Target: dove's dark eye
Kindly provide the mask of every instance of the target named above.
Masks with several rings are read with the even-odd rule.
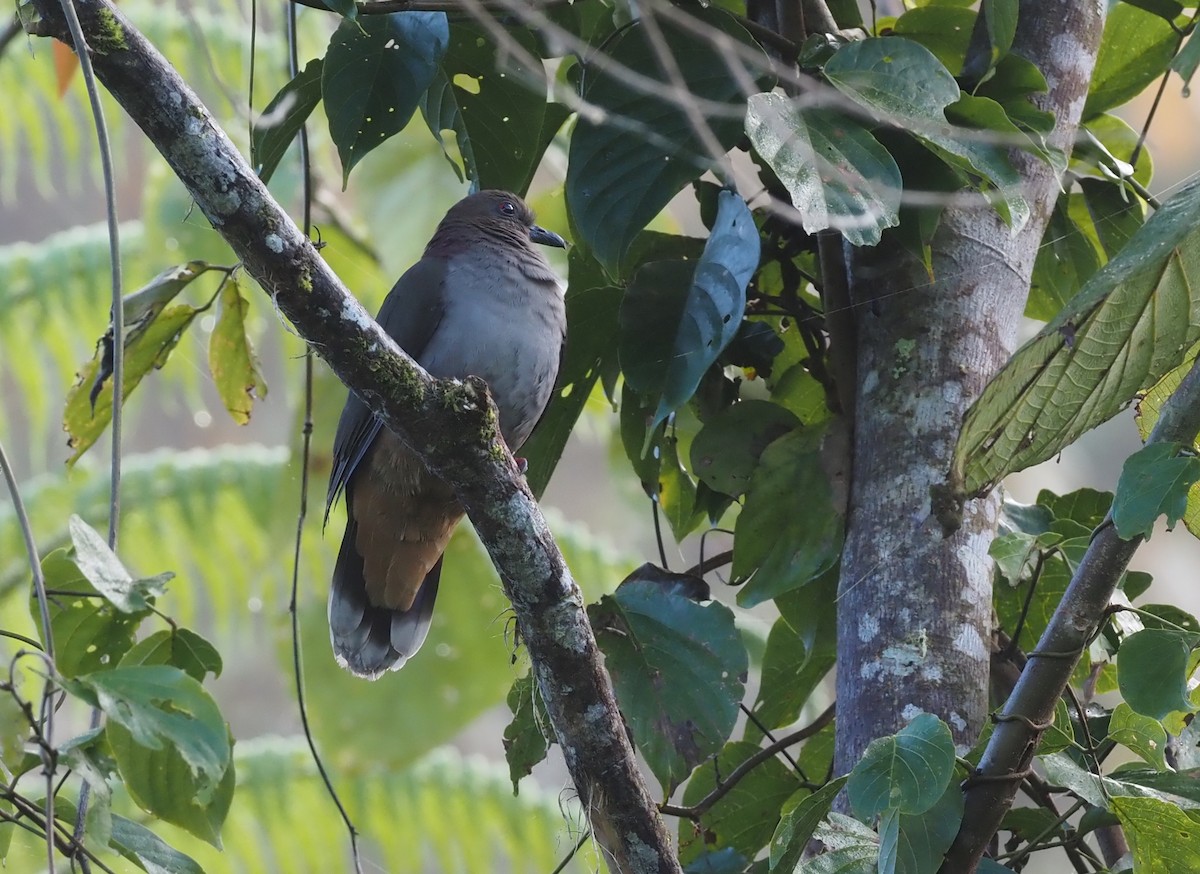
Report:
[[[512,216],[516,214],[517,210],[515,205],[513,202],[505,200],[500,203],[499,207],[499,211],[506,216]]]

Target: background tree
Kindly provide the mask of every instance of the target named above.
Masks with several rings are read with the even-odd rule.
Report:
[[[0,520],[5,645],[10,652],[0,846],[11,864],[131,865],[147,870],[323,870],[345,858],[344,827],[387,869],[550,868],[576,844],[622,870],[1021,871],[1036,853],[1079,870],[1187,870],[1200,864],[1191,691],[1200,623],[1177,605],[1132,605],[1150,583],[1127,561],[1159,515],[1195,526],[1198,188],[1187,185],[1159,204],[1143,138],[1109,111],[1159,81],[1188,80],[1200,59],[1192,6],[1170,3],[858,4],[321,3],[252,17],[253,54],[231,5],[175,9],[104,2],[24,4],[1,38],[3,183],[83,186],[89,175],[72,56],[62,45],[90,45],[89,67],[147,138],[97,92],[116,150],[137,157],[113,174],[102,147],[102,176],[142,181],[139,223],[85,228],[0,252],[1,430],[13,502]],[[344,297],[338,277],[374,305],[417,254],[432,222],[467,186],[531,190],[542,224],[570,231],[569,344],[561,388],[528,448],[530,489],[539,495],[582,430],[610,445],[614,475],[639,486],[657,560],[598,548],[577,528],[555,522],[553,541],[506,454],[493,452],[475,388],[423,384]],[[305,513],[305,482],[325,472],[341,385],[310,357],[306,389],[269,405],[300,378],[303,343],[275,328],[267,299],[457,490],[499,572],[526,650],[504,635],[505,603],[477,543],[459,536],[447,559],[447,586],[427,653],[380,685],[340,674],[325,655],[323,599],[337,537],[320,538]],[[244,642],[277,626],[292,583],[292,631],[309,644],[278,652],[306,692],[313,744],[323,752],[343,823],[324,804],[320,779],[300,744],[240,742],[204,684],[264,653]],[[1116,498],[1086,489],[1027,506],[1001,500],[1006,474],[1050,457],[1134,400],[1147,446],[1127,463]],[[563,809],[529,782],[512,798],[503,776],[444,747],[475,717],[506,698],[513,722],[503,732],[513,789],[557,739],[582,805]],[[205,428],[172,443],[219,443],[210,406],[276,448],[230,446],[135,453],[163,442],[154,415]],[[319,256],[253,176],[319,229]],[[139,286],[81,367],[111,295]],[[667,536],[700,546],[694,568],[668,570]],[[618,718],[571,572],[588,593],[587,609],[624,717]],[[21,30],[58,39],[31,59],[12,50]],[[157,45],[216,109],[219,127],[150,44]],[[52,430],[62,410],[73,471],[64,475]],[[654,783],[654,806],[633,765],[625,725]],[[1013,355],[1022,313],[1046,326]],[[131,397],[132,428],[113,418],[113,394]],[[676,845],[665,842],[659,813],[679,821]],[[108,468],[94,460],[97,441],[110,443]]]

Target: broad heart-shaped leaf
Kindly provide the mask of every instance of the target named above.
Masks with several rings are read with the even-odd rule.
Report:
[[[68,528],[75,551],[74,562],[83,576],[121,612],[134,613],[146,610],[148,606],[148,599],[162,594],[165,582],[175,576],[169,573],[142,580],[135,580],[103,538],[79,516],[73,514],[68,521]]]
[[[734,727],[748,669],[748,656],[729,609],[716,601],[702,605],[655,582],[639,579],[636,571],[613,593],[587,609],[636,744],[668,796],[704,758],[719,750]]]
[[[770,92],[750,96],[746,118],[746,132],[755,149],[788,190],[793,204],[800,213],[803,227],[810,234],[830,228],[840,232],[850,244],[861,246],[878,244],[883,229],[897,225],[903,184],[899,168],[891,155],[868,130],[848,115],[829,108],[803,105],[781,94]]]
[[[546,90],[542,68],[531,69],[522,62],[521,55],[510,48],[500,50],[494,37],[476,25],[455,23],[450,26],[449,43],[435,76],[420,103],[423,116],[454,168],[481,189],[502,189],[524,194],[543,150],[531,148],[530,131],[541,131],[547,111]],[[536,39],[532,31],[508,29],[507,36],[533,57]],[[450,155],[442,131],[452,131],[462,166]]]
[[[840,554],[844,520],[835,510],[821,449],[826,429],[818,427],[794,431],[775,441],[763,451],[753,475],[743,509],[737,520],[732,571],[735,580],[749,580],[738,593],[738,605],[750,607],[804,585],[833,564]]]
[[[817,791],[800,790],[782,807],[782,815],[771,841],[770,850],[770,867],[771,871],[790,872],[796,867],[815,830],[831,809],[835,798],[845,784],[848,778],[844,776],[832,780]]]
[[[300,129],[321,100],[323,59],[318,58],[313,60],[279,91],[253,123],[251,133],[251,162],[265,185],[269,181]]]
[[[1160,720],[1173,711],[1189,711],[1193,709],[1188,696],[1188,669],[1190,652],[1200,643],[1200,634],[1152,629],[1147,629],[1131,635],[1122,644],[1117,658],[1119,688],[1126,702],[1135,712]]]
[[[1121,537],[1127,540],[1139,536],[1149,539],[1159,515],[1166,515],[1168,528],[1172,528],[1186,512],[1189,490],[1200,478],[1200,458],[1180,455],[1181,445],[1173,443],[1154,443],[1145,446],[1125,460],[1113,505],[1113,521]]]
[[[255,398],[265,398],[267,394],[266,383],[259,369],[259,363],[246,331],[246,316],[248,304],[236,282],[231,277],[225,284],[219,296],[219,317],[210,337],[209,350],[209,364],[217,390],[226,409],[237,424],[244,425],[249,422]]]
[[[890,807],[907,814],[921,814],[933,807],[943,795],[952,776],[955,760],[954,744],[949,728],[932,714],[921,713],[895,735],[874,740],[851,772],[847,789],[850,802],[855,814],[861,818],[873,817]]]
[[[602,113],[582,113],[571,139],[566,184],[566,197],[575,231],[611,274],[618,275],[631,242],[684,185],[702,175],[721,156],[710,154],[697,124],[723,152],[733,147],[742,134],[743,84],[730,74],[726,61],[733,48],[724,49],[713,39],[696,40],[691,27],[719,32],[737,42],[738,63],[753,74],[769,68],[768,59],[729,14],[719,9],[676,11],[673,16],[655,19],[677,72],[664,72],[661,54],[642,23],[632,24],[612,39],[603,54],[607,63],[587,66],[582,83],[582,98]],[[686,82],[692,100],[704,115],[702,123],[669,98],[674,74]],[[685,14],[695,20],[685,27],[673,19]],[[745,56],[759,56],[759,63],[745,60]]]
[[[1006,148],[1012,143],[998,142],[994,132],[958,127],[948,121],[944,110],[961,100],[961,91],[946,67],[924,46],[902,37],[881,37],[852,42],[840,48],[824,66],[825,75],[834,87],[881,121],[906,129],[951,166],[966,170],[983,179],[987,187],[995,189],[994,205],[1015,232],[1024,226],[1030,216],[1030,208],[1020,191],[1020,179],[1008,158]]]
[[[343,20],[331,38],[324,61],[322,76],[322,94],[332,140],[337,147],[343,170],[343,188],[351,170],[366,154],[406,126],[426,90],[434,80],[449,40],[449,29],[445,12],[400,12],[391,14],[366,16],[356,21]]]
[[[800,421],[790,410],[769,401],[750,399],[732,405],[706,422],[691,444],[690,455],[692,469],[698,479],[716,491],[735,497],[744,494],[749,487],[752,475],[762,453],[772,442],[800,425]]]
[[[971,496],[985,493],[1008,474],[1052,457],[1081,434],[1116,414],[1134,395],[1175,367],[1200,336],[1200,181],[1194,181],[1165,203],[1138,231],[1122,252],[1099,271],[1053,321],[1016,352],[968,411],[955,452],[951,481],[960,492]]]
[[[626,379],[640,394],[658,401],[647,430],[651,431],[694,394],[703,375],[736,335],[744,314],[746,286],[758,265],[760,248],[758,232],[745,202],[734,192],[724,191],[720,195],[718,215],[699,261],[695,266],[683,261],[662,261],[645,264],[636,275],[621,304],[620,360]]]
[[[763,762],[751,770],[702,815],[699,826],[688,820],[681,820],[678,843],[681,862],[687,865],[708,851],[728,847],[751,859],[771,841],[783,806],[799,788],[797,775],[777,756]],[[717,782],[760,749],[758,744],[742,741],[726,744],[716,759],[697,768],[683,792],[683,804],[695,805],[716,787]]]
[[[1169,803],[1153,798],[1116,797],[1111,800],[1110,807],[1120,820],[1133,857],[1134,869],[1139,874],[1175,874],[1179,872],[1200,870],[1200,813],[1182,810]]]
[[[1108,14],[1082,117],[1085,121],[1106,110],[1124,103],[1140,93],[1170,65],[1182,38],[1176,27],[1161,17],[1127,3],[1118,3]]]
[[[202,686],[180,669],[165,665],[141,665],[98,671],[64,682],[65,688],[103,711],[112,722],[128,731],[131,741],[144,752],[167,748],[177,753],[197,779],[197,792],[209,798],[231,763],[231,750],[227,727],[215,702]]]

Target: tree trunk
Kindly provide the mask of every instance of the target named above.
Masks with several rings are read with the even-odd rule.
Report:
[[[894,733],[920,712],[930,712],[947,721],[961,750],[975,742],[987,713],[992,564],[987,552],[997,524],[998,494],[966,503],[959,529],[946,537],[933,511],[930,488],[944,482],[964,412],[1013,351],[1039,244],[1058,193],[1059,180],[1050,166],[1024,151],[1013,155],[1033,215],[1016,236],[991,207],[954,205],[946,209],[932,244],[933,280],[916,258],[894,240],[848,253],[850,288],[857,326],[858,368],[851,494],[839,592],[836,773],[849,772],[872,739]],[[1035,101],[1057,117],[1052,144],[1070,153],[1100,40],[1104,9],[1100,2],[1022,2],[1014,51],[1034,62],[1045,74],[1050,90]]]

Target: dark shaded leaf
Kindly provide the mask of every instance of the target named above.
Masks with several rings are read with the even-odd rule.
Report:
[[[738,604],[749,607],[804,585],[834,564],[840,553],[844,521],[834,508],[827,474],[823,465],[821,447],[827,429],[812,428],[793,432],[775,441],[763,451],[751,480],[744,507],[737,520],[732,571],[735,580],[748,581],[738,593]]]
[[[533,673],[515,679],[506,700],[513,718],[503,732],[503,744],[515,795],[517,793],[520,780],[531,773],[533,767],[545,758],[554,737]]]
[[[136,822],[115,814],[112,817],[112,832],[108,845],[126,859],[151,874],[204,874],[203,870],[195,860],[172,847],[151,830]]]
[[[449,29],[445,12],[401,12],[392,14],[364,16],[361,21],[343,20],[332,36],[325,56],[322,74],[322,91],[331,137],[337,147],[343,170],[343,189],[352,169],[365,155],[405,127],[418,106],[424,93],[434,80],[449,41]]]
[[[747,654],[729,608],[714,601],[702,606],[684,596],[667,591],[655,583],[637,579],[636,574],[622,583],[615,592],[587,609],[636,744],[668,795],[697,764],[721,748],[736,721],[748,668]]]
[[[251,129],[251,163],[266,185],[301,128],[320,101],[323,59],[318,58],[310,61],[301,72],[281,89],[256,119]]]
[[[1117,3],[1107,15],[1103,36],[1082,117],[1085,121],[1102,112],[1125,103],[1141,92],[1168,68],[1180,44],[1181,37],[1172,24],[1155,14],[1126,3]]]
[[[709,154],[687,112],[664,96],[671,92],[671,79],[660,67],[659,52],[642,24],[633,24],[606,43],[606,66],[587,67],[583,81],[582,98],[605,114],[599,119],[583,113],[571,137],[565,194],[576,231],[612,275],[622,274],[629,244],[683,186],[702,175],[719,156]],[[727,72],[726,53],[714,40],[696,40],[691,31],[665,15],[657,20],[665,44],[698,106],[705,112],[704,125],[722,150],[730,149],[741,136],[744,99],[741,83]],[[768,59],[732,17],[720,10],[676,11],[694,18],[696,26],[711,28],[740,43],[738,51],[761,56],[757,70],[769,69]],[[630,74],[639,78],[631,85]]]
[[[777,600],[781,615],[772,626],[763,658],[760,686],[754,710],[758,720],[771,729],[795,722],[817,686],[836,662],[836,613],[837,573],[829,572],[808,586],[780,596]]]
[[[792,412],[772,402],[759,400],[747,400],[732,405],[705,424],[692,443],[690,451],[692,469],[698,478],[712,489],[737,498],[748,490],[752,475],[764,450],[778,438],[800,426],[800,421]]]
[[[831,810],[834,800],[849,777],[841,777],[831,781],[815,792],[802,790],[794,795],[783,807],[781,817],[771,841],[770,852],[770,865],[772,870],[791,872],[799,863],[802,855],[818,825]]]

